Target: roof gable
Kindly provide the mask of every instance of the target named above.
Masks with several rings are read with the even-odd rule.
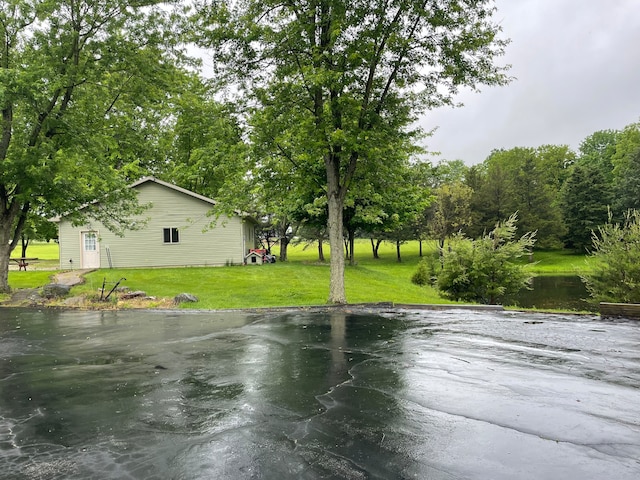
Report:
[[[213,206],[218,205],[215,200],[178,186],[158,179],[152,176],[146,176],[129,185],[129,188],[136,188],[144,184],[151,182],[163,187],[167,188],[185,195],[199,200]],[[258,223],[252,216],[239,210],[235,210],[234,213],[247,220]],[[62,215],[49,219],[49,220],[55,223],[60,222],[66,215]],[[79,209],[84,209],[87,205],[85,205]]]
[[[197,199],[207,203],[211,205],[216,205],[216,201],[212,199],[175,185],[158,179],[154,177],[148,176],[140,179],[129,186],[131,188],[135,188],[148,182],[152,182],[162,186],[173,190],[179,192],[183,194]]]

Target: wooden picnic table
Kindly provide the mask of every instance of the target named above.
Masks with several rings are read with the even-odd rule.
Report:
[[[10,258],[11,261],[15,263],[19,266],[19,270],[27,270],[27,267],[30,263],[38,260],[38,258],[16,257],[18,258]]]

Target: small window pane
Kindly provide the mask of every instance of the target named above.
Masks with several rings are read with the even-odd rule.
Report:
[[[96,234],[92,233],[86,233],[84,236],[84,247],[85,251],[96,251]]]
[[[171,228],[164,228],[163,231],[163,239],[164,243],[179,243],[179,229],[175,227]]]

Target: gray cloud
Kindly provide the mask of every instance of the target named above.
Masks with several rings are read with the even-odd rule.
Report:
[[[502,26],[504,35],[512,40],[500,62],[513,65],[509,74],[517,78],[508,86],[484,88],[479,92],[464,91],[457,99],[465,104],[457,109],[443,108],[426,113],[419,124],[427,130],[438,127],[434,135],[426,141],[428,150],[441,152],[436,158],[464,160],[468,165],[482,162],[494,148],[534,147],[546,144],[566,144],[575,149],[585,137],[598,130],[619,129],[640,119],[640,0],[496,0],[498,9],[495,18]]]

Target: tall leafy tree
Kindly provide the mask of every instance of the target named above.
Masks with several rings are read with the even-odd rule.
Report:
[[[580,252],[584,252],[592,246],[592,236],[594,231],[598,232],[598,227],[607,222],[610,203],[612,199],[610,195],[610,189],[603,172],[595,163],[577,163],[571,170],[571,173],[563,186],[561,206],[565,225],[567,229],[564,239],[566,246]]]
[[[128,182],[127,173],[137,174],[141,156],[130,154],[136,145],[151,138],[164,115],[154,114],[166,102],[168,86],[175,80],[175,66],[181,54],[170,20],[171,9],[154,8],[161,3],[152,0],[134,3],[116,0],[2,0],[0,7],[0,291],[8,291],[8,270],[9,256],[18,243],[31,211],[48,216],[73,211],[79,206],[101,199],[86,210],[114,229],[126,222],[126,213],[135,211],[136,201],[124,186]]]
[[[214,48],[216,56],[241,89],[246,88],[260,104],[279,107],[284,115],[289,110],[301,120],[291,129],[290,138],[304,148],[309,162],[321,166],[327,201],[329,242],[332,252],[329,303],[345,303],[344,257],[334,253],[342,251],[344,206],[357,172],[362,168],[372,171],[387,160],[379,154],[379,147],[395,143],[399,136],[407,135],[417,112],[452,101],[452,96],[463,86],[475,87],[479,84],[501,84],[507,81],[502,69],[494,65],[495,57],[503,52],[505,42],[498,38],[499,26],[492,21],[493,2],[478,0],[422,0],[294,0],[287,2],[272,0],[240,0],[232,3],[216,2],[200,5],[199,27],[202,45]],[[310,168],[309,172],[314,176],[318,169]]]
[[[564,232],[564,227],[558,202],[558,194],[557,181],[549,176],[549,171],[535,151],[530,154],[520,156],[518,168],[514,173],[512,196],[513,202],[512,211],[518,212],[520,231],[537,231],[537,244],[543,248],[551,248],[561,246],[561,237]]]
[[[479,235],[478,226],[487,231],[501,218],[518,211],[518,228],[522,231],[537,231],[538,245],[542,247],[554,247],[561,243],[560,238],[564,230],[559,204],[559,191],[566,175],[565,165],[569,165],[574,156],[568,154],[569,150],[563,147],[544,146],[537,149],[519,147],[507,150],[495,150],[485,162],[484,177],[479,183],[474,195],[473,205],[479,210],[480,221],[475,233]]]
[[[615,130],[603,130],[595,132],[584,139],[579,146],[577,163],[598,169],[608,183],[612,183],[613,168],[612,159],[616,151],[616,145],[619,132]]]
[[[626,126],[619,134],[616,139],[616,149],[615,153],[612,157],[613,171],[613,187],[615,196],[615,200],[613,206],[615,214],[620,217],[625,214],[628,209],[640,209],[640,122]]]
[[[470,187],[458,181],[450,184],[445,183],[435,190],[435,200],[429,208],[429,214],[427,218],[428,225],[432,236],[437,239],[440,253],[442,256],[446,239],[455,233],[460,232],[471,223],[471,213],[470,204],[473,191]]]
[[[377,199],[377,207],[380,211],[376,215],[370,216],[364,228],[371,238],[374,258],[378,258],[378,249],[382,240],[393,241],[396,245],[396,255],[397,261],[401,262],[401,254],[400,249],[402,244],[417,237],[416,226],[431,200],[431,194],[430,189],[424,187],[416,177],[419,164],[406,163],[403,167],[390,170],[375,172],[370,182],[374,192],[368,197]]]
[[[535,155],[537,162],[537,167],[541,170],[540,174],[541,180],[549,189],[553,197],[557,200],[560,191],[570,172],[570,168],[577,160],[577,154],[566,145],[543,145],[535,148]]]
[[[474,167],[467,175],[466,183],[473,191],[471,202],[474,222],[467,230],[468,235],[476,239],[491,230],[496,223],[514,213],[511,196],[512,169],[499,160],[502,150],[496,150],[479,166]]]
[[[288,110],[279,105],[265,102],[262,108],[254,110],[249,120],[250,126],[251,173],[248,179],[252,189],[252,198],[255,204],[253,211],[257,211],[257,216],[267,218],[280,244],[280,261],[287,261],[288,245],[300,228],[306,225],[318,227],[320,223],[326,223],[326,199],[324,185],[318,178],[322,167],[310,161],[302,139],[297,136],[301,133],[297,126],[306,121],[306,116],[295,109]],[[323,228],[312,228],[320,234]],[[310,182],[308,178],[318,179]]]
[[[167,160],[157,175],[182,187],[215,199],[222,210],[244,209],[252,212],[251,192],[247,180],[247,176],[251,168],[249,149],[244,137],[244,131],[236,114],[234,106],[215,99],[216,90],[207,85],[194,75],[185,76],[184,88],[174,100],[175,122],[166,134]]]

